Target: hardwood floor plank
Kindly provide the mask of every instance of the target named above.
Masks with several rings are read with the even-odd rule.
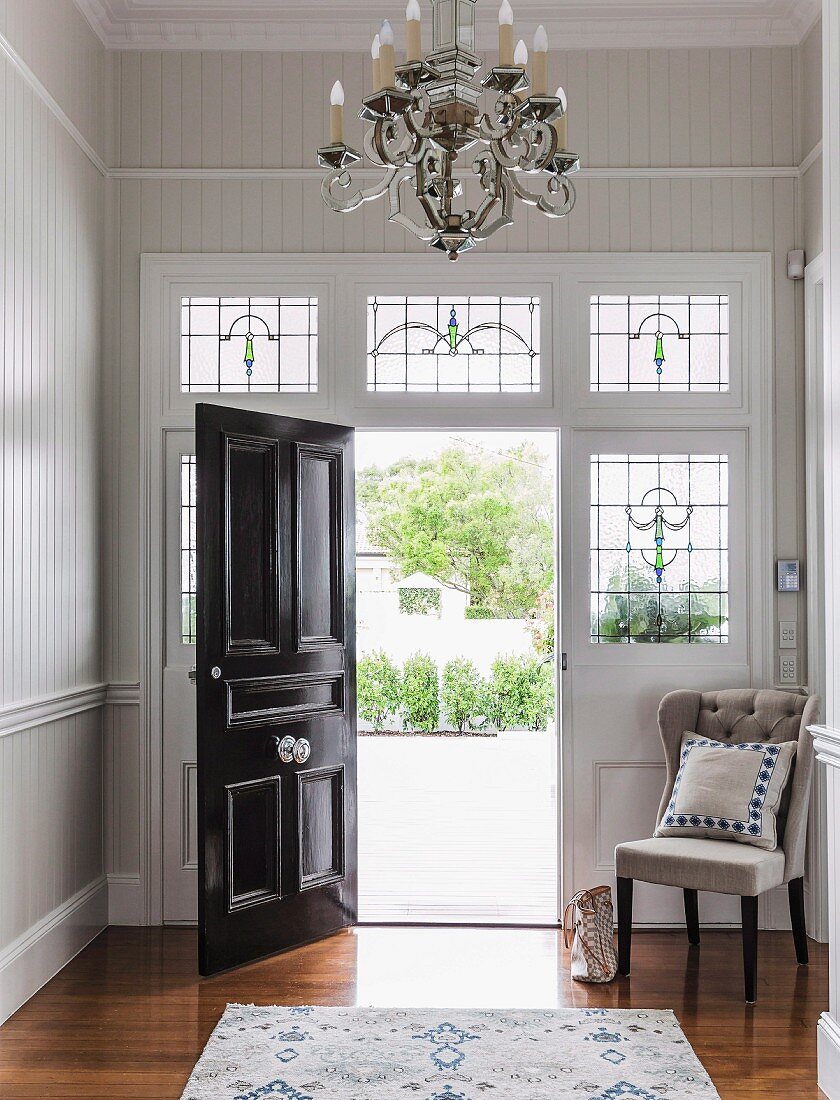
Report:
[[[208,980],[198,978],[194,930],[109,928],[0,1029],[0,1095],[5,1100],[56,1098],[63,1100],[176,1100],[226,1003],[437,1006],[448,1007],[567,1007],[672,1008],[724,1100],[751,1100],[766,1096],[812,1100],[822,1096],[816,1085],[816,1021],[827,1005],[828,947],[810,942],[811,965],[797,967],[791,933],[760,933],[759,1002],[754,1008],[743,1004],[740,936],[738,932],[704,930],[700,949],[688,946],[684,932],[634,933],[632,976],[601,987],[572,982],[568,955],[556,930],[427,927],[362,927]]]

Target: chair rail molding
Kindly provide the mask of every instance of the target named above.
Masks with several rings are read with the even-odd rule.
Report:
[[[818,1083],[823,1092],[832,1100],[840,1100],[840,970],[838,966],[838,945],[840,941],[840,878],[838,834],[840,827],[840,729],[824,725],[810,726],[818,761],[825,765],[827,799],[826,816],[828,868],[829,928],[829,1011],[822,1014],[818,1024]]]

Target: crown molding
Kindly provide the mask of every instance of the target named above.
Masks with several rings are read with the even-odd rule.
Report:
[[[279,0],[229,0],[209,5],[190,0],[74,0],[106,48],[117,50],[209,50],[322,52],[368,50],[372,30],[390,11],[388,0],[332,0],[314,5],[294,0],[281,4]],[[605,0],[596,6],[580,0],[523,0],[516,9],[521,25],[526,29],[542,21],[554,41],[565,49],[790,46],[800,43],[820,15],[820,0],[630,0]],[[495,9],[492,2],[478,20],[478,48],[488,51],[496,46]]]

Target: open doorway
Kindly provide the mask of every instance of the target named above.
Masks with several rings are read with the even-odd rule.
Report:
[[[367,922],[555,923],[557,919],[558,751],[555,646],[555,533],[557,438],[552,432],[401,431],[357,433],[357,610],[359,693],[359,919]]]

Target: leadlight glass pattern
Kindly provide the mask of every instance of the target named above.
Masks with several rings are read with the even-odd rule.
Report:
[[[598,643],[728,643],[728,460],[726,455],[624,455],[591,455],[591,642]]]
[[[538,297],[452,295],[444,297],[400,296],[378,296],[368,298],[367,387],[369,391],[412,393],[534,393],[540,390],[540,301]]]
[[[185,454],[180,456],[180,556],[181,578],[181,639],[183,644],[190,645],[196,644],[196,459],[195,455]]]
[[[185,297],[181,299],[181,392],[249,393],[312,393],[318,390],[318,297],[268,296],[227,296],[223,297]]]
[[[590,298],[590,390],[600,392],[722,393],[729,390],[729,295],[646,295],[595,295]]]

